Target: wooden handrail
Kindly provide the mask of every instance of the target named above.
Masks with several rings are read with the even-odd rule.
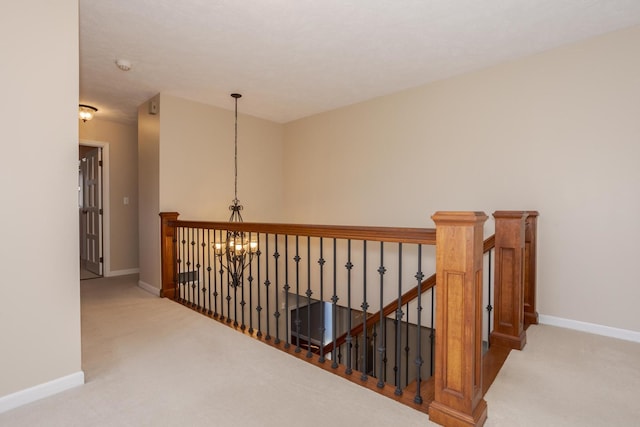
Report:
[[[367,317],[366,321],[360,323],[351,329],[351,337],[357,336],[363,332],[366,322],[366,328],[373,325],[380,319],[380,310]],[[339,346],[345,343],[349,332],[345,332],[336,339],[325,346],[323,350],[325,354],[332,351],[335,345]],[[405,304],[413,300],[418,297],[418,285],[401,296],[401,301]],[[436,275],[434,274],[421,283],[421,291],[423,293],[434,287],[436,283]],[[495,248],[495,234],[485,239],[483,243],[483,254]],[[398,306],[398,298],[384,307],[382,311],[384,317],[386,317],[394,312]]]
[[[436,230],[431,228],[386,227],[368,226],[313,225],[268,223],[254,223],[244,222],[240,223],[226,222],[191,221],[174,220],[167,223],[172,227],[189,227],[207,229],[250,232],[330,238],[390,242],[435,245],[436,237]]]

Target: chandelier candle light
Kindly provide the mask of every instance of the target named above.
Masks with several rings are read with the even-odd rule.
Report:
[[[229,284],[235,288],[242,285],[243,279],[243,272],[251,263],[255,254],[258,252],[258,245],[257,241],[252,239],[250,233],[235,231],[227,231],[226,238],[213,244],[215,254],[218,258],[223,268],[228,272]],[[234,194],[234,198],[229,208],[231,211],[229,222],[242,223],[243,221],[241,214],[243,207],[240,203],[237,195],[238,181],[238,150],[237,146],[238,132],[238,109],[237,105],[238,99],[243,95],[234,93],[230,95],[235,99],[235,110],[234,169],[234,177],[235,181]]]

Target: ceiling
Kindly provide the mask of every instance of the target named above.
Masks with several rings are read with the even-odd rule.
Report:
[[[640,0],[240,0],[80,0],[80,102],[99,107],[98,117],[135,124],[138,105],[160,92],[228,109],[233,109],[232,91],[243,93],[240,112],[282,123],[377,97],[538,52],[607,32],[640,24]],[[131,71],[120,71],[115,64],[117,58],[130,60]]]

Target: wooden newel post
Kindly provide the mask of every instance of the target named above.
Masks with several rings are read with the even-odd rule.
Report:
[[[537,218],[539,214],[537,211],[529,211],[526,219],[525,242],[524,282],[524,316],[525,328],[532,324],[538,324],[538,315],[536,307],[536,272],[537,266],[536,262],[537,256]]]
[[[429,416],[431,421],[448,426],[482,426],[487,418],[487,406],[482,394],[482,283],[483,225],[488,216],[481,212],[437,212],[432,217],[436,225],[436,311],[435,398],[429,409]]]
[[[174,212],[165,212],[160,213],[161,221],[161,273],[162,287],[160,296],[174,299],[175,289],[176,267],[177,257],[175,237],[175,227],[169,225],[169,221],[176,221],[180,213]]]
[[[496,211],[493,215],[495,219],[495,261],[494,300],[494,329],[490,337],[491,343],[518,350],[522,349],[526,343],[526,334],[524,330],[524,259],[525,237],[525,223],[528,213],[523,211]]]

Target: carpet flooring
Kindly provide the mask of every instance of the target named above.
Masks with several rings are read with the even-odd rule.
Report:
[[[155,297],[139,288],[136,275],[81,281],[83,369],[86,377],[85,385],[1,414],[0,426],[266,426],[423,426],[433,425],[426,415],[281,352],[168,300]],[[525,350],[512,352],[486,397],[489,417],[485,426],[640,426],[640,344],[541,325],[529,328]]]

